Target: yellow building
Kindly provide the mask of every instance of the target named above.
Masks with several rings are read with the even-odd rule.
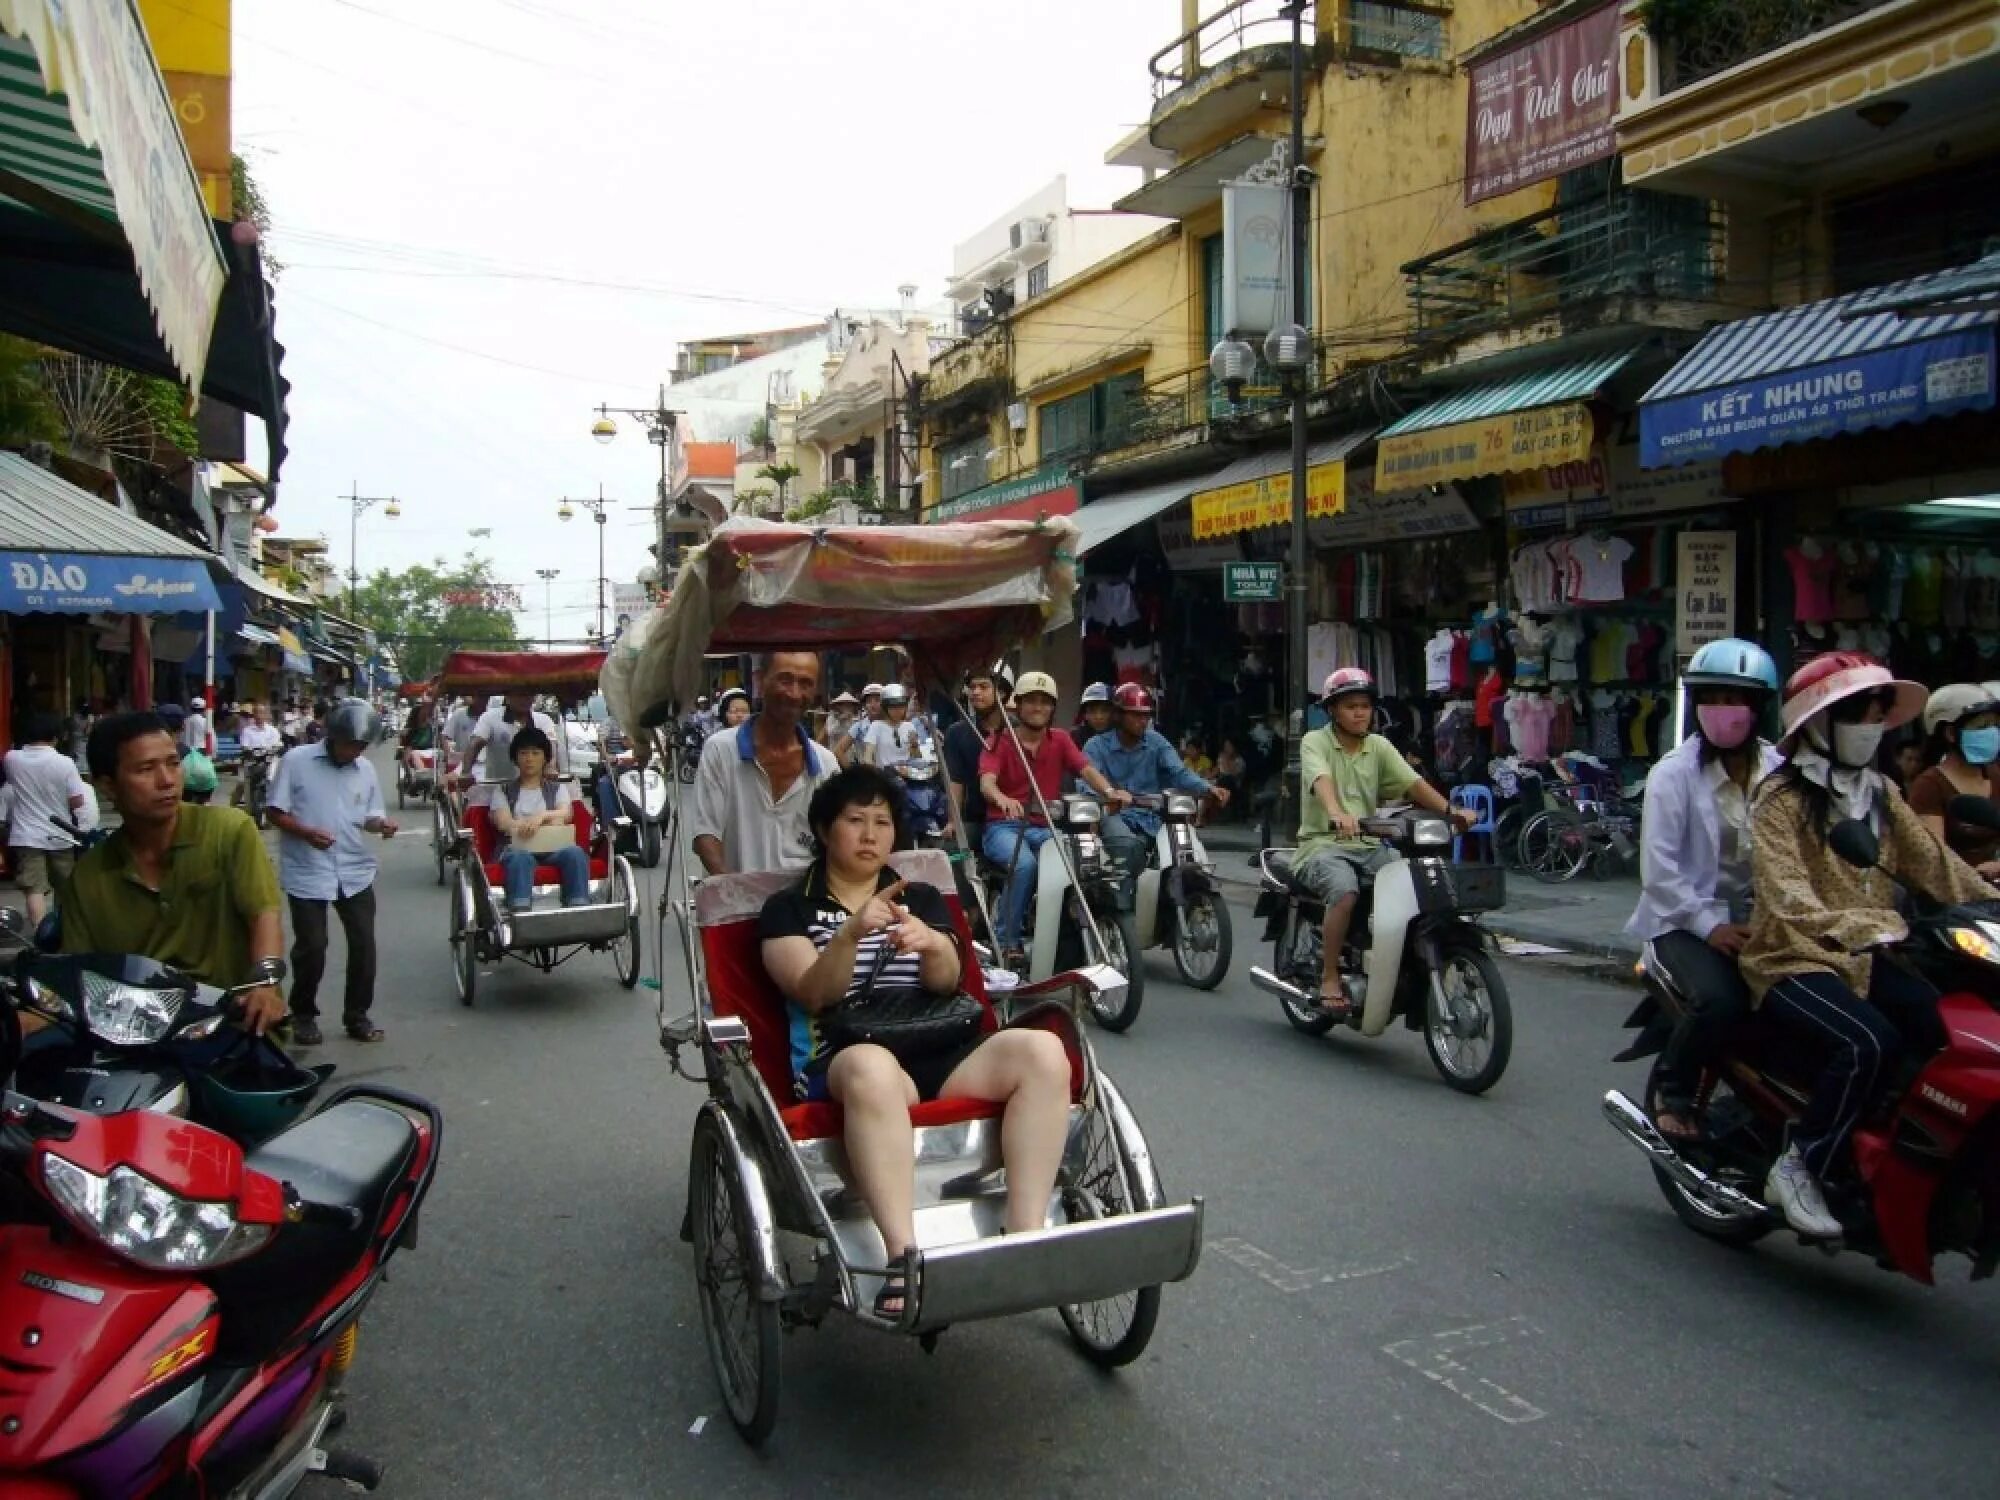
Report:
[[[230,219],[233,211],[231,161],[233,148],[231,0],[139,0],[139,10],[212,218]]]

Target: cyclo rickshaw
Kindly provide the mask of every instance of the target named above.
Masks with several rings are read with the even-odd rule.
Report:
[[[473,1005],[480,965],[511,957],[545,973],[583,952],[611,952],[620,984],[628,990],[637,984],[641,967],[638,887],[631,864],[615,850],[617,826],[603,827],[587,786],[573,785],[573,839],[588,854],[591,902],[569,908],[557,904],[557,872],[544,866],[536,869],[533,909],[520,912],[508,910],[499,858],[506,842],[489,817],[477,787],[498,787],[499,782],[480,782],[471,796],[441,796],[438,805],[460,819],[447,844],[440,842],[440,867],[448,857],[455,865],[450,894],[449,930],[455,983],[462,1005]],[[444,693],[469,695],[483,703],[489,696],[524,691],[553,695],[566,707],[594,690],[606,653],[593,650],[564,652],[454,652],[447,660],[439,682]],[[559,734],[551,776],[569,781],[563,735]]]
[[[873,1329],[919,1338],[927,1352],[948,1325],[1054,1308],[1086,1357],[1107,1368],[1136,1360],[1154,1333],[1163,1284],[1191,1276],[1201,1254],[1202,1200],[1170,1204],[1136,1116],[1098,1062],[1080,1021],[1084,1008],[1126,982],[1101,962],[1016,989],[988,982],[944,852],[918,849],[893,856],[896,872],[933,885],[946,897],[963,960],[962,987],[985,1007],[984,1028],[1042,1027],[1060,1036],[1071,1062],[1071,1127],[1045,1229],[1005,1236],[1000,1106],[956,1098],[913,1105],[916,1235],[901,1315],[878,1315],[872,1297],[889,1271],[883,1241],[848,1176],[838,1103],[793,1103],[785,1003],[763,968],[756,922],[763,902],[801,872],[729,874],[691,882],[678,825],[668,845],[669,906],[677,922],[693,1008],[683,1016],[662,982],[661,1037],[675,1071],[709,1090],[692,1132],[689,1209],[705,1343],[734,1426],[753,1444],[769,1434],[778,1413],[780,1332],[842,1313]],[[907,645],[918,673],[942,685],[1069,618],[1078,530],[1070,520],[815,529],[740,518],[725,521],[686,561],[669,602],[619,647],[604,691],[620,721],[667,722],[699,689],[703,652],[862,649],[890,640]]]

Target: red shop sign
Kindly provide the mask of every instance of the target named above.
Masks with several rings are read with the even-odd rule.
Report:
[[[1466,201],[1473,204],[1611,157],[1615,151],[1614,117],[1617,103],[1617,44],[1619,5],[1614,2],[1472,67],[1468,95]]]

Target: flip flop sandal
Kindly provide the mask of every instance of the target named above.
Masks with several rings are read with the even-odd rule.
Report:
[[[908,1250],[888,1262],[888,1272],[873,1304],[874,1316],[890,1321],[900,1321],[906,1309],[911,1262]]]

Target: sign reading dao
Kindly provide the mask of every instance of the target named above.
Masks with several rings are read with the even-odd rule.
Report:
[[[1733,531],[1685,531],[1678,536],[1676,648],[1683,657],[1690,656],[1704,645],[1734,635],[1737,537]]]
[[[1282,563],[1233,562],[1225,565],[1223,599],[1230,603],[1253,603],[1280,602],[1282,593]]]

